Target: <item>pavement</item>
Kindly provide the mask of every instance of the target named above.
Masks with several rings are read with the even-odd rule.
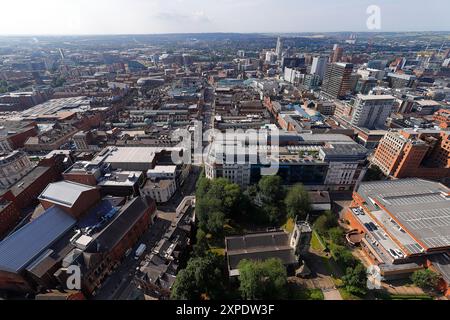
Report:
[[[335,285],[332,277],[333,275],[324,263],[323,261],[322,254],[311,249],[309,253],[304,256],[304,259],[307,265],[313,273],[312,277],[304,279],[298,279],[297,281],[307,288],[312,289],[318,289],[322,290],[325,300],[343,300],[338,290]]]
[[[176,209],[183,199],[187,196],[195,194],[196,183],[201,171],[199,167],[193,166],[192,171],[182,187],[178,189],[176,193],[168,203],[157,206],[157,216],[154,223],[135,245],[130,255],[124,259],[120,266],[105,281],[101,289],[97,293],[95,300],[115,300],[126,299],[127,293],[131,291],[131,284],[135,276],[136,269],[140,266],[141,261],[144,260],[146,254],[150,253],[152,249],[160,240],[170,226],[176,214]],[[135,260],[134,252],[142,242],[147,245],[146,251],[139,260]]]

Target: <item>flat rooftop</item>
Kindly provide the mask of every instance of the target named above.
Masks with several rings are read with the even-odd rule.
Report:
[[[361,184],[357,192],[365,201],[368,207],[372,212],[385,211],[393,221],[426,250],[436,250],[450,248],[450,189],[439,183],[420,179],[400,179],[402,180],[385,181],[365,183]]]
[[[370,101],[371,100],[394,100],[395,98],[394,96],[390,95],[367,95],[359,94],[356,96],[360,99],[365,101],[366,100]]]

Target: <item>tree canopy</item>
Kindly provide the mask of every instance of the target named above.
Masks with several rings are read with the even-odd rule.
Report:
[[[342,278],[345,288],[349,293],[357,295],[362,295],[366,294],[367,290],[367,275],[365,267],[361,263],[357,263],[356,267],[352,268],[351,267],[347,268],[346,273]]]
[[[285,268],[280,259],[270,259],[265,261],[256,261],[244,260],[240,262],[239,267],[240,277],[239,275],[240,285],[240,291],[243,299],[251,300],[270,299],[280,300],[287,297],[287,274]]]
[[[328,230],[337,226],[338,226],[337,219],[337,217],[331,211],[327,211],[319,217],[314,223],[314,227],[316,231],[323,235],[327,234]]]
[[[206,298],[211,299],[220,299],[223,292],[223,282],[226,276],[223,271],[223,257],[221,257],[212,253],[208,253],[204,256],[200,257],[194,257],[189,260],[186,268],[180,271],[177,276],[171,292],[171,298],[175,300],[198,300]]]
[[[199,223],[199,227],[206,232],[214,234],[219,234],[222,230],[226,219],[234,216],[239,215],[239,210],[243,195],[239,185],[230,183],[228,180],[222,178],[218,179],[210,180],[203,176],[197,181],[196,202],[196,213]]]
[[[439,275],[431,270],[430,269],[426,269],[424,270],[419,270],[413,273],[411,277],[411,279],[415,285],[421,288],[425,289],[429,289],[434,288],[438,285],[439,279]]]
[[[304,221],[311,210],[311,202],[308,193],[302,184],[297,184],[290,189],[287,194],[285,200],[286,210],[288,217],[294,219],[297,217]]]

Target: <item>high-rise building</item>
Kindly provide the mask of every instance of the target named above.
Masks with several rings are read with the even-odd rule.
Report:
[[[324,77],[326,72],[327,62],[328,58],[327,57],[317,56],[318,57],[314,57],[313,60],[312,64],[311,71],[310,73],[314,75],[318,75],[322,81]]]
[[[335,44],[333,49],[333,53],[331,57],[331,63],[341,62],[343,55],[343,48],[341,47],[337,44]]]
[[[334,63],[329,65],[327,69],[322,90],[324,92],[328,95],[333,98],[338,98],[346,96],[351,90],[351,76],[353,69],[353,64],[347,63]]]
[[[359,94],[355,103],[352,119],[352,124],[360,128],[364,128],[373,129],[380,128],[384,127],[387,119],[391,113],[394,105],[395,98],[390,95],[363,95]]]
[[[237,55],[238,57],[243,58],[246,56],[246,52],[243,50],[238,50]]]
[[[272,51],[268,51],[267,53],[266,51],[265,61],[272,64],[273,63],[275,63],[277,59],[277,55],[276,53]]]
[[[283,49],[284,45],[283,41],[281,37],[278,37],[276,50],[277,58],[280,62],[282,58]]]

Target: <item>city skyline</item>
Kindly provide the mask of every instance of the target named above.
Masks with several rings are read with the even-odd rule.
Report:
[[[84,0],[76,0],[69,2],[50,0],[33,1],[27,0],[20,0],[2,5],[4,12],[11,12],[0,21],[0,35],[90,35],[190,33],[286,33],[309,32],[339,32],[343,31],[362,32],[446,31],[450,29],[450,22],[446,17],[450,4],[437,0],[428,1],[427,12],[421,11],[420,1],[399,0],[394,3],[384,0],[375,2],[366,0],[359,1],[349,0],[336,4],[329,0],[312,3],[302,0],[298,1],[288,0],[277,2],[270,0],[223,0],[211,2],[203,0],[176,0],[170,1],[152,0],[148,1],[134,0],[125,2],[118,0],[101,0],[94,3]],[[368,30],[366,23],[370,15],[366,10],[373,5],[380,7],[381,29]],[[419,21],[409,18],[421,14]],[[266,19],[270,14],[271,20]]]

